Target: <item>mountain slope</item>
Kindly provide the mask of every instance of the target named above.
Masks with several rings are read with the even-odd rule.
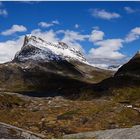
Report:
[[[126,87],[139,86],[140,84],[140,52],[137,52],[133,58],[125,64],[118,69],[118,70],[114,75],[114,76],[104,80],[103,82],[99,83],[99,85],[101,84],[103,86],[113,88],[124,87],[128,86]]]
[[[94,89],[92,90],[97,92],[97,94],[101,93],[107,97],[109,95],[108,97],[111,98],[117,102],[123,103],[126,104],[132,104],[132,105],[140,107],[139,105],[140,101],[140,54],[138,51],[135,56],[127,63],[122,66],[115,74],[114,76],[106,79],[96,85],[96,88],[92,88]]]
[[[72,94],[79,94],[82,86],[82,88],[91,85],[90,83],[100,82],[104,78],[111,76],[113,74],[109,71],[103,70],[90,66],[84,57],[80,52],[73,48],[71,48],[61,41],[57,44],[50,43],[43,40],[34,36],[29,35],[25,37],[23,46],[20,51],[16,54],[14,59],[10,62],[0,65],[0,89],[4,91],[25,92],[49,92],[49,94],[57,94],[61,93]]]
[[[132,59],[127,63],[120,68],[115,75],[116,76],[128,76],[138,78],[140,78],[140,52],[138,51]]]

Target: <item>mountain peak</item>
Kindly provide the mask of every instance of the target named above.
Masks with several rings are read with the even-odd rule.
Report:
[[[134,59],[140,58],[140,51],[136,51],[138,52],[133,56],[135,57],[132,57],[132,61]]]
[[[57,60],[68,60],[66,61],[74,60],[79,61],[84,63],[88,63],[85,58],[80,51],[75,48],[73,48],[69,46],[65,43],[64,42],[52,43],[42,39],[43,38],[37,37],[36,36],[29,34],[31,35],[26,35],[25,37],[23,46],[19,52],[15,55],[15,59],[13,60],[22,61],[26,61],[30,59],[35,60],[42,60],[46,61]]]
[[[39,37],[35,36],[31,34],[27,34],[29,35],[25,35],[23,47],[32,43],[43,43],[44,42],[48,43],[48,42]],[[33,45],[34,44],[32,44],[32,45]]]

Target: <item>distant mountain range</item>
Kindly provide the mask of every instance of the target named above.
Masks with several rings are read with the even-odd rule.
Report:
[[[115,71],[116,71],[123,65],[113,64],[115,65],[109,64],[111,65],[101,64],[91,64],[92,66],[97,67],[101,69]]]

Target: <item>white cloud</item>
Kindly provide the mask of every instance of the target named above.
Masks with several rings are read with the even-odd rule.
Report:
[[[44,32],[39,29],[36,29],[32,31],[31,34],[41,38],[49,42],[54,42],[55,43],[59,41],[59,39],[57,37],[56,32],[52,31],[54,30],[44,31]]]
[[[84,41],[89,38],[89,35],[83,35],[78,32],[73,31],[69,30],[61,30],[56,33],[60,33],[64,34],[64,35],[61,41],[64,42],[70,46],[79,49],[77,50],[81,50],[84,54],[84,49],[83,48],[80,44],[81,41]]]
[[[91,33],[90,38],[89,36],[89,41],[94,42],[101,40],[103,40],[104,34],[104,32],[97,30],[93,30]]]
[[[20,50],[23,44],[23,36],[20,37],[16,40],[9,40],[4,42],[0,42],[0,63],[5,63],[3,62],[11,61],[14,57],[16,53],[16,52]]]
[[[75,24],[75,26],[74,26],[76,29],[80,27],[79,24]]]
[[[99,26],[95,26],[93,27],[92,28],[92,29],[97,30],[101,29],[100,28]]]
[[[138,11],[135,9],[130,8],[132,7],[124,7],[124,10],[128,13],[134,13]]]
[[[13,33],[19,32],[23,32],[27,31],[27,28],[22,25],[14,25],[9,29],[7,30],[2,32],[1,35],[6,35],[4,36],[15,34]]]
[[[135,27],[137,28],[132,29],[127,36],[126,35],[125,42],[129,43],[127,42],[131,42],[140,38],[140,27]]]
[[[117,62],[118,64],[118,60],[119,60],[125,57],[126,56],[119,52],[119,51],[123,46],[123,42],[125,42],[121,39],[103,39],[104,35],[105,35],[103,31],[97,30],[93,30],[91,33],[90,38],[89,36],[89,41],[93,42],[94,46],[98,47],[96,48],[91,48],[88,54],[87,53],[87,58],[90,62],[95,64],[98,65],[102,66],[104,65],[108,65],[114,62],[115,63]]]
[[[58,33],[63,33],[64,35],[64,36],[63,40],[67,42],[67,40],[72,41],[83,41],[88,37],[90,36],[88,35],[83,35],[78,32],[77,32],[70,30],[59,30]]]
[[[99,65],[104,65],[102,64],[108,65],[117,64],[121,64],[127,61],[128,59],[128,57],[127,57],[122,53],[120,51],[124,44],[127,43],[134,41],[140,38],[140,27],[135,27],[137,28],[134,28],[128,33],[124,39],[103,39],[104,34],[103,33],[102,31],[97,30],[93,30],[90,36],[89,40],[93,42],[93,44],[95,47],[90,49],[89,53],[87,55],[87,59],[92,63]],[[98,31],[99,33],[99,35],[98,37],[98,33],[95,32]]]
[[[126,57],[125,56],[125,55],[120,52],[120,50],[123,46],[123,44],[124,40],[122,39],[103,39],[104,35],[105,35],[103,31],[97,30],[93,30],[91,33],[90,38],[89,36],[89,41],[93,42],[94,48],[91,48],[86,56],[88,61],[93,64],[97,66],[98,66],[102,67],[111,65],[115,64],[117,65],[121,63],[121,59]]]
[[[121,39],[109,39],[105,40],[99,41],[95,43],[96,46],[100,46],[97,48],[92,48],[89,52],[90,56],[91,54],[93,58],[106,59],[115,59],[113,60],[118,59],[120,59],[124,57],[124,55],[119,52],[120,48],[124,47],[123,46],[122,44],[123,40]]]
[[[60,24],[59,21],[55,20],[54,21],[47,23],[49,22],[42,22],[38,23],[39,26],[45,28],[46,28],[56,25]]]
[[[106,19],[104,20],[109,20],[117,18],[120,18],[121,17],[120,14],[113,12],[109,12],[103,9],[91,9],[93,10],[89,10],[91,11],[91,15],[97,18]]]
[[[54,24],[60,24],[58,20],[55,20],[51,22]]]
[[[0,9],[0,16],[7,16],[8,14],[7,10],[5,9]]]

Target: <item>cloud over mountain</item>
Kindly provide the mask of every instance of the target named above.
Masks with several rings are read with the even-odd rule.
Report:
[[[39,26],[44,28],[48,28],[51,27],[55,25],[59,25],[60,24],[58,20],[53,20],[55,21],[47,22],[42,22],[38,23]]]
[[[132,29],[127,35],[125,39],[126,42],[131,42],[136,40],[140,38],[140,27],[136,27]]]
[[[115,12],[110,12],[103,9],[90,9],[91,15],[94,17],[106,20],[109,20],[119,18],[121,17],[120,14],[119,14]]]
[[[13,25],[11,28],[6,30],[1,33],[1,35],[2,35],[6,36],[11,35],[17,32],[26,32],[27,30],[27,28],[25,26],[21,25]]]

